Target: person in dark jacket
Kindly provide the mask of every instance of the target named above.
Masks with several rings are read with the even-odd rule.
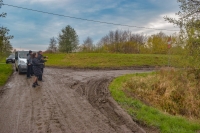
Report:
[[[33,77],[32,63],[32,52],[31,49],[27,55],[27,78],[31,78],[32,75]]]
[[[39,59],[36,57],[38,57],[37,53],[33,53],[32,55],[32,59],[33,71],[35,76],[34,81],[32,87],[34,87],[39,86],[38,82],[36,81],[38,81],[38,77],[41,75],[42,75],[41,67],[40,66],[45,63],[41,63]]]
[[[41,51],[38,52],[38,57],[37,57],[39,61],[40,59],[40,63],[44,63],[41,65],[40,66],[42,72],[42,76],[41,74],[38,78],[39,81],[44,81],[42,78],[43,73],[45,65],[44,64],[47,60],[45,59],[49,58],[47,56],[43,56],[43,52]]]

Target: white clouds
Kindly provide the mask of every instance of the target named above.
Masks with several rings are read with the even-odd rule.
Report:
[[[75,0],[7,0],[3,2],[11,3],[20,6],[54,13],[69,16],[83,18],[87,19],[100,21],[120,24],[134,26],[151,28],[162,29],[174,29],[173,25],[163,20],[164,16],[174,17],[175,12],[173,12],[179,8],[172,5],[175,3],[174,0],[149,0],[145,1],[121,0],[116,1],[112,0],[89,0],[85,1]],[[88,36],[92,38],[95,44],[97,42],[110,31],[118,30],[129,30],[133,33],[137,33],[152,34],[160,32],[159,30],[151,30],[147,29],[105,24],[98,23],[76,19],[57,16],[47,14],[43,14],[10,7],[6,9],[6,13],[8,10],[8,17],[3,21],[3,25],[9,25],[9,29],[11,30],[10,34],[15,36],[13,40],[11,40],[13,47],[19,48],[23,48],[36,50],[44,50],[48,47],[49,41],[51,37],[57,37],[62,28],[68,25],[75,29],[79,37],[80,45]],[[169,34],[174,32],[162,31]],[[148,1],[151,5],[146,4]],[[164,3],[170,3],[168,4],[162,4]]]
[[[159,32],[161,31],[169,35],[179,31],[179,28],[174,26],[174,25],[165,21],[163,17],[166,16],[166,15],[161,14],[150,21],[147,22],[145,26],[145,27],[152,28],[154,29],[150,30],[152,29],[141,29],[137,31],[140,33],[146,33],[148,35],[154,34]],[[167,14],[168,17],[169,16],[175,18],[176,16],[171,13]],[[178,30],[176,31],[169,31],[171,30]],[[159,30],[154,30],[157,29]]]
[[[13,49],[26,51],[30,50],[34,51],[38,51],[42,50],[43,51],[47,49],[47,46],[46,45],[38,44],[27,44],[26,46],[18,47],[13,47],[15,48]]]
[[[36,3],[44,4],[53,3],[67,3],[72,1],[74,0],[58,0],[60,1],[56,0],[16,0],[18,1],[14,0],[9,0],[14,2],[17,3],[28,3],[26,4],[31,3],[33,3],[31,4]]]

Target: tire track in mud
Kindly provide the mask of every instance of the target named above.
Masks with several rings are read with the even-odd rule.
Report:
[[[45,82],[39,82],[40,86],[36,88],[32,88],[32,79],[26,79],[26,74],[19,75],[15,71],[9,81],[1,90],[0,99],[0,133],[98,133],[131,132],[136,132],[140,133],[145,131],[140,128],[117,104],[110,96],[108,85],[113,78],[123,74],[144,72],[144,70],[75,70],[65,69],[45,68],[44,77]]]
[[[104,124],[104,122],[100,123],[98,122],[99,120],[98,118],[97,122],[94,121],[94,117],[90,118],[90,116],[98,114],[96,112],[96,110],[92,112],[91,110],[93,109],[90,104],[87,103],[86,98],[83,104],[83,102],[84,98],[74,94],[73,93],[66,85],[65,87],[65,83],[60,83],[58,83],[62,85],[63,84],[63,90],[62,87],[56,87],[58,89],[54,90],[48,90],[51,91],[54,95],[54,99],[58,100],[57,102],[58,106],[60,104],[62,105],[59,106],[62,111],[65,118],[67,118],[67,122],[69,123],[69,127],[72,133],[73,132],[114,132],[114,130],[113,129],[109,131],[106,127],[107,125]],[[65,95],[61,95],[59,99],[56,98],[57,96],[58,98],[60,93],[65,93]],[[101,128],[100,127],[102,125],[103,125]],[[97,126],[99,126],[99,129],[98,128]],[[54,87],[50,87],[53,88],[55,88]],[[88,108],[89,105],[89,110]],[[94,114],[92,113],[95,112]],[[96,130],[97,128],[98,130]],[[66,92],[63,92],[64,91]],[[84,117],[85,116],[87,117]]]

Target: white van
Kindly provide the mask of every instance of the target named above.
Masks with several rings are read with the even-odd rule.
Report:
[[[27,53],[28,55],[29,51],[16,51],[15,54],[15,66],[16,72],[17,70],[20,75],[22,72],[27,72]]]

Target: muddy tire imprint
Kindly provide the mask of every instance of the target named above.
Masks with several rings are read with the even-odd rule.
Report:
[[[14,72],[9,81],[0,91],[0,133],[116,133],[144,133],[145,131],[136,124],[131,118],[113,99],[110,95],[108,88],[109,83],[114,79],[112,78],[125,74],[147,72],[151,70],[76,70],[52,68],[45,68],[44,77],[45,82],[39,82],[40,86],[36,88],[32,88],[33,79],[26,79],[26,74],[19,75],[17,72]]]

